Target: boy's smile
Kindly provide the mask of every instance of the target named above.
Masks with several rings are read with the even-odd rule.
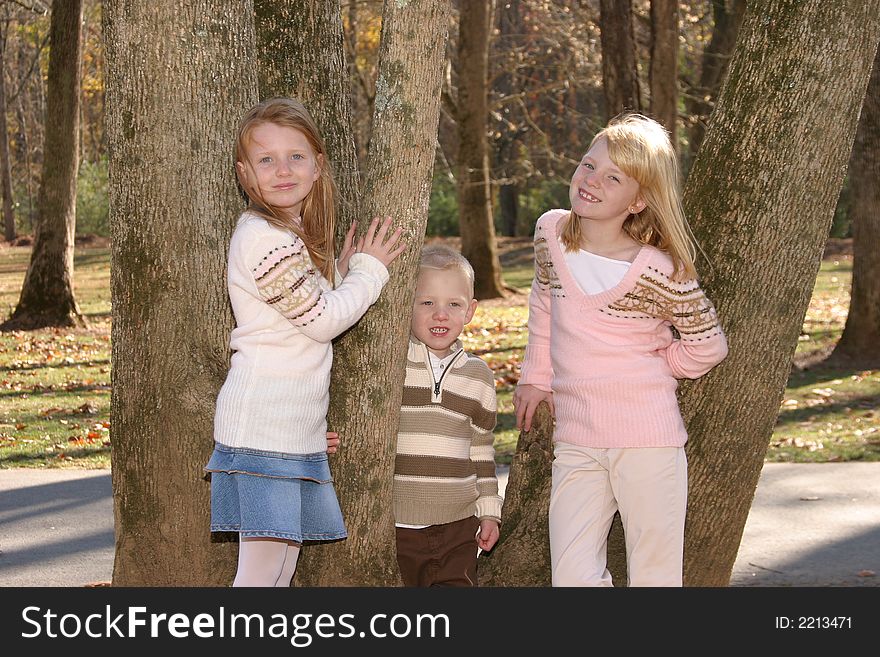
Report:
[[[471,296],[467,276],[457,268],[435,269],[424,267],[420,269],[415,295],[411,325],[411,332],[419,340],[425,344],[431,353],[440,358],[450,355],[452,346],[458,338],[464,326],[472,319],[477,303]]]

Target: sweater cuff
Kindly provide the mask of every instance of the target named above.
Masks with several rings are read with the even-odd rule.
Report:
[[[503,498],[497,495],[492,495],[483,497],[477,499],[476,504],[476,516],[481,520],[486,518],[494,520],[501,524],[501,514],[503,502]]]
[[[533,385],[546,392],[552,392],[551,384],[553,377],[552,364],[549,345],[527,345],[521,369],[519,384],[524,385]]]
[[[351,258],[349,262],[349,272],[354,271],[361,271],[377,278],[382,286],[389,280],[389,273],[387,267],[380,261],[372,255],[364,253],[356,253]]]

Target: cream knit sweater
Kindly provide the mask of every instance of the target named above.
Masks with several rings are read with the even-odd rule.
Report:
[[[246,212],[241,216],[230,242],[227,279],[229,294],[236,322],[229,344],[233,352],[230,371],[217,399],[214,440],[227,446],[293,454],[317,453],[326,451],[326,421],[333,338],[354,324],[377,299],[389,276],[386,268],[378,259],[366,254],[355,254],[350,261],[349,272],[336,289],[316,270],[302,241],[291,233],[271,226],[264,218]]]

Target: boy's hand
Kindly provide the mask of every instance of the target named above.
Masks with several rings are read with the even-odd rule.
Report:
[[[357,222],[354,221],[346,234],[343,246],[338,255],[336,265],[340,275],[344,278],[347,274],[349,269],[349,263],[352,255],[357,252],[357,248],[354,242],[354,238]]]
[[[327,454],[332,454],[336,453],[341,442],[339,438],[338,433],[328,431],[326,435],[327,441]]]
[[[485,551],[491,550],[498,540],[500,533],[498,522],[492,519],[487,518],[480,520],[480,531],[478,537],[478,544],[479,548]]]
[[[530,384],[521,384],[516,387],[513,397],[513,403],[515,408],[516,422],[516,429],[522,429],[527,432],[530,431],[533,417],[538,405],[543,401],[547,401],[550,408],[551,415],[555,415],[555,410],[552,392],[548,392]]]

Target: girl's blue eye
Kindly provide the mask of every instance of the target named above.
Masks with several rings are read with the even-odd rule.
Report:
[[[303,159],[303,156],[300,154],[295,154],[291,157],[294,159]]]
[[[267,163],[271,162],[271,158],[267,156],[262,158],[259,161],[259,163]]]
[[[609,176],[610,179],[615,182],[620,183],[620,179],[618,177],[614,176]]]
[[[590,163],[586,162],[582,164],[588,169],[592,170],[594,169],[593,165]]]

